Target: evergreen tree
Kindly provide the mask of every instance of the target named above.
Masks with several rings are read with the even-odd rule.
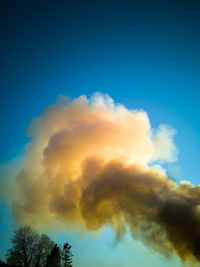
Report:
[[[61,255],[59,247],[58,247],[56,243],[53,248],[47,258],[46,267],[60,267],[61,265]]]
[[[71,251],[71,245],[70,247],[69,243],[65,243],[63,247],[62,258],[62,259],[64,263],[64,267],[72,267],[72,257],[73,255]]]

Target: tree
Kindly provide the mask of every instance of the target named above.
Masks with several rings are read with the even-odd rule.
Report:
[[[61,255],[59,247],[58,247],[56,243],[53,248],[47,258],[46,267],[60,267],[61,265]]]
[[[7,256],[7,264],[10,266],[24,266],[23,264],[23,260],[22,256],[19,252],[14,249],[10,249],[9,251],[8,249]]]
[[[10,267],[10,265],[8,265],[4,262],[1,260],[0,261],[0,267]]]
[[[45,267],[46,265],[47,258],[51,251],[54,245],[54,243],[47,235],[43,234],[39,237],[37,244],[35,248],[35,253],[34,258],[35,266],[38,267]]]
[[[12,247],[7,253],[7,262],[9,266],[32,267],[44,267],[46,266],[47,258],[51,251],[54,246],[54,242],[46,235],[44,234],[40,235],[35,232],[31,227],[27,226],[22,226],[24,227],[19,227],[14,233],[13,237],[11,239]]]
[[[62,259],[64,263],[64,267],[72,267],[72,259],[73,255],[71,251],[71,245],[70,247],[69,243],[65,243],[63,247],[62,258]]]
[[[33,262],[35,249],[39,238],[39,236],[31,227],[27,226],[22,226],[24,227],[19,227],[14,233],[14,235],[11,240],[11,242],[13,246],[7,253],[7,263],[11,265],[23,267],[29,267],[31,266]]]
[[[40,235],[35,232],[31,227],[27,226],[17,228],[14,232],[13,236],[11,239],[12,247],[8,251],[6,256],[7,258],[7,264],[0,260],[0,267],[6,266],[11,267],[61,267],[61,255],[63,261],[64,267],[72,267],[72,258],[71,247],[68,243],[64,244],[63,249],[62,256],[61,251],[57,244],[54,243],[48,236],[44,234]]]

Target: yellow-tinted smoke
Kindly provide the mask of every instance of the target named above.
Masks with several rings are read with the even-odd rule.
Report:
[[[174,130],[168,126],[161,125],[157,131],[151,129],[148,116],[144,111],[130,110],[119,104],[115,104],[108,95],[94,94],[90,99],[82,96],[72,101],[61,97],[56,104],[46,109],[41,116],[33,121],[28,131],[32,141],[25,149],[26,160],[16,168],[12,178],[15,182],[15,193],[11,195],[13,211],[18,221],[22,224],[32,225],[36,227],[50,226],[57,222],[61,222],[68,229],[81,227],[90,230],[97,230],[109,224],[114,228],[117,238],[129,228],[133,237],[141,239],[145,244],[149,244],[154,249],[165,254],[175,251],[184,262],[189,256],[200,260],[200,188],[187,183],[177,184],[168,179],[160,164],[164,162],[171,162],[176,160],[177,150],[173,142]]]

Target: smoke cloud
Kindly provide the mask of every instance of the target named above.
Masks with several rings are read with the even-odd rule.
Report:
[[[196,187],[186,181],[178,184],[168,178],[161,164],[165,162],[174,162],[177,158],[177,149],[173,142],[175,131],[171,127],[162,125],[156,130],[151,128],[147,113],[141,110],[129,110],[120,104],[116,104],[109,96],[97,93],[87,100],[85,95],[71,101],[64,97],[60,97],[56,103],[45,110],[39,118],[34,119],[28,130],[28,134],[32,140],[25,148],[25,160],[16,167],[8,179],[12,181],[8,198],[11,202],[14,215],[19,223],[40,227],[51,226],[58,222],[68,229],[98,230],[108,225],[112,226],[118,239],[129,229],[134,239],[139,239],[155,250],[166,255],[175,252],[183,262],[189,259],[200,260],[200,186]]]

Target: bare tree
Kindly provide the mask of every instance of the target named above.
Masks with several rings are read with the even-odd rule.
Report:
[[[34,258],[35,266],[38,267],[42,267],[46,266],[46,264],[47,258],[51,251],[54,246],[54,243],[47,235],[43,234],[39,237],[35,250],[35,254]]]
[[[8,264],[16,266],[27,267],[33,266],[32,265],[35,251],[37,243],[38,243],[39,236],[31,227],[27,226],[22,226],[24,227],[19,227],[14,233],[14,235],[11,240],[11,242],[13,246],[7,253],[7,260]]]
[[[48,236],[44,234],[40,235],[35,232],[31,227],[27,226],[23,226],[15,230],[12,239],[11,237],[12,248],[8,250],[7,255],[7,265],[0,261],[0,266],[26,267],[61,267],[61,255],[63,260],[63,262],[65,267],[72,267],[72,258],[71,247],[68,243],[64,244],[62,256],[61,254],[61,251],[57,244],[54,243]]]

